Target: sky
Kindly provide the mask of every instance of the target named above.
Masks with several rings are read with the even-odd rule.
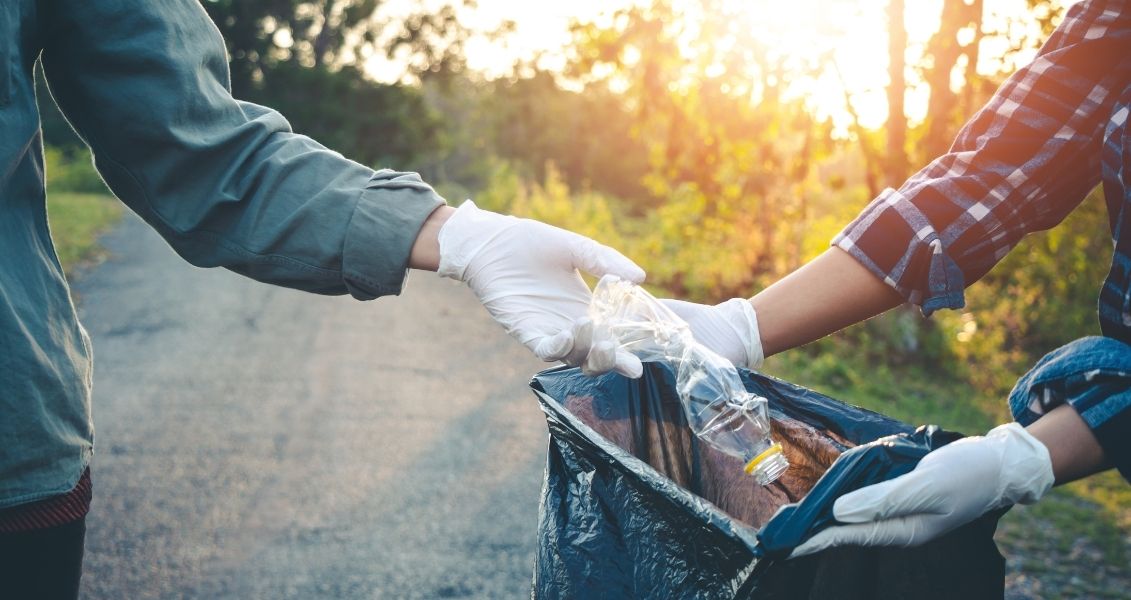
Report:
[[[766,24],[762,31],[750,31],[753,36],[770,36],[788,52],[803,55],[817,47],[835,44],[840,76],[834,70],[797,84],[796,94],[806,95],[818,116],[829,116],[843,128],[849,118],[845,105],[845,87],[863,126],[876,128],[886,120],[887,50],[886,11],[887,0],[730,0],[745,10],[757,11],[755,22]],[[572,0],[568,2],[543,2],[527,0],[478,0],[478,8],[461,15],[466,24],[477,30],[490,30],[507,18],[515,23],[515,32],[503,40],[473,39],[466,48],[469,67],[491,76],[505,75],[515,58],[528,59],[540,54],[542,67],[556,69],[564,63],[563,49],[570,40],[568,28],[572,19],[592,20],[628,4],[634,0]],[[937,27],[943,0],[907,0],[905,21],[909,38],[908,65],[917,60],[923,45]],[[995,28],[1005,24],[1000,15],[1023,14],[1027,9],[1025,0],[986,0],[987,24]],[[913,123],[923,119],[926,111],[926,90],[911,88],[906,99],[906,111]],[[367,68],[379,80],[395,79],[400,68],[376,58]],[[1003,42],[985,41],[982,50],[986,58],[1001,54]],[[978,65],[982,73],[993,69],[992,61]],[[824,32],[831,28],[840,31],[833,40]],[[909,82],[915,83],[914,73],[910,73]],[[1020,58],[1027,62],[1031,53]]]

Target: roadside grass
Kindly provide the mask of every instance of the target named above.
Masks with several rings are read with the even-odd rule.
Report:
[[[1012,567],[1040,581],[1042,597],[1124,597],[1129,581],[1126,567],[1131,556],[1131,487],[1114,470],[1057,488],[1037,505],[1015,507],[1001,520],[996,538]],[[962,379],[914,365],[867,364],[866,360],[855,359],[843,344],[825,341],[819,353],[800,349],[769,359],[766,372],[854,405],[874,410],[912,424],[933,424],[972,435],[980,434],[1009,418],[1004,398],[990,398]]]
[[[53,192],[48,194],[48,216],[51,232],[60,261],[68,274],[72,274],[76,267],[96,261],[104,255],[104,251],[97,243],[97,237],[115,223],[122,215],[122,205],[111,196],[104,194]]]
[[[972,396],[973,390],[940,379],[939,375],[917,365],[865,364],[864,360],[853,360],[840,344],[822,343],[822,351],[813,354],[808,348],[798,349],[770,358],[766,365],[766,371],[791,382],[811,388],[847,403],[870,409],[911,424],[937,424],[947,429],[971,435],[986,431],[1001,417],[985,409]]]

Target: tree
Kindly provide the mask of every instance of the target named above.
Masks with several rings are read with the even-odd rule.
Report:
[[[971,89],[977,76],[976,69],[982,37],[983,0],[944,0],[942,7],[939,30],[928,41],[921,73],[930,90],[927,127],[921,146],[928,160],[946,152],[958,127],[969,117],[969,113],[974,107],[960,103],[958,94],[951,88],[953,74],[961,58],[967,62],[964,71],[967,89]]]
[[[291,63],[285,63],[272,68],[270,75],[251,89],[244,99],[273,107],[285,116],[296,131],[312,136],[321,143],[359,162],[375,167],[409,168],[430,155],[439,152],[441,123],[439,116],[428,106],[420,89],[411,86],[378,84],[368,80],[353,67],[347,66],[335,71],[307,68]]]
[[[654,249],[672,258],[650,273],[675,292],[720,296],[746,292],[800,260],[800,243],[810,211],[803,188],[831,147],[830,124],[816,121],[802,99],[784,96],[790,77],[800,69],[818,69],[818,64],[797,65],[774,44],[748,33],[757,29],[756,14],[736,2],[704,0],[690,8],[665,0],[657,0],[617,11],[610,23],[577,24],[570,76],[592,88],[618,91],[634,123],[632,131],[648,151],[648,166],[643,185],[655,198]]]
[[[553,163],[566,183],[575,188],[592,187],[629,201],[638,206],[647,204],[647,196],[641,182],[648,168],[648,155],[645,147],[632,133],[634,123],[619,96],[596,86],[583,92],[562,89],[551,72],[537,70],[529,76],[513,80],[501,79],[486,86],[481,125],[486,135],[492,138],[492,146],[502,158],[528,164],[536,181],[547,179],[546,164]]]
[[[376,166],[407,166],[437,152],[442,141],[439,117],[428,105],[420,88],[407,85],[424,79],[445,78],[460,72],[464,68],[463,45],[470,33],[457,20],[458,7],[473,6],[473,0],[457,0],[430,11],[420,11],[399,19],[382,16],[383,0],[204,0],[204,6],[221,31],[228,48],[234,96],[273,107],[285,115],[296,129],[357,160]],[[379,53],[404,63],[404,76],[393,85],[374,82],[364,72],[365,59]]]
[[[383,17],[380,10],[386,3],[380,0],[204,0],[203,4],[225,38],[230,53],[233,90],[239,95],[247,91],[275,66],[284,63],[294,63],[308,68],[334,70],[350,65],[360,68],[367,57],[381,54],[404,62],[406,81],[461,72],[465,66],[463,48],[469,32],[458,20],[458,8],[474,6],[474,0],[455,0],[457,4],[447,3],[434,10],[421,10],[399,20]]]
[[[905,0],[889,0],[888,12],[889,50],[889,84],[887,90],[889,113],[887,125],[888,138],[885,177],[888,185],[896,185],[907,176],[907,162],[906,145],[907,123],[904,107],[906,88],[905,70],[906,66],[905,55],[907,48],[907,33],[904,21]]]

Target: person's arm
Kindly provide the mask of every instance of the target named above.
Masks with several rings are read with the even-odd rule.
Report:
[[[156,229],[181,256],[198,267],[221,266],[258,280],[324,294],[350,294],[362,300],[401,292],[410,250],[424,221],[445,201],[415,174],[374,170],[347,159],[307,137],[293,133],[284,117],[271,109],[237,100],[231,97],[224,40],[196,0],[48,0],[42,3],[43,69],[56,103],[93,152],[96,167],[116,196]]]
[[[733,301],[710,307],[672,300],[669,305],[689,322],[698,339],[736,363],[756,368],[761,358],[819,338],[906,301],[921,307],[924,313],[964,306],[964,290],[1004,257],[1025,234],[1053,227],[1074,209],[1099,180],[1103,133],[1117,98],[1131,76],[1131,9],[1124,3],[1090,0],[1074,5],[1032,63],[1018,70],[962,129],[950,150],[895,189],[885,190],[833,240],[833,249],[752,298],[755,317],[741,315],[747,308]]]
[[[667,300],[671,308],[688,322],[697,338],[734,362],[756,368],[762,357],[811,341],[879,313],[904,300],[921,306],[924,312],[964,306],[963,290],[1001,260],[1024,234],[1057,225],[1098,181],[1102,135],[1117,95],[1131,77],[1131,9],[1124,3],[1088,1],[1074,5],[1032,64],[1014,74],[963,129],[951,150],[895,190],[887,190],[833,241],[834,248],[753,298],[750,303],[729,301],[713,307]],[[803,554],[841,543],[917,545],[1005,503],[1037,501],[1055,481],[1067,481],[1107,468],[1099,438],[1071,407],[1060,407],[1024,431],[1018,424],[1003,425],[983,437],[967,438],[928,455],[911,474],[849,494],[836,502],[835,517],[850,524],[823,532],[798,551]]]
[[[436,209],[424,222],[416,239],[411,247],[408,263],[409,268],[431,271],[437,271],[441,260],[439,236],[441,230],[456,210],[447,206],[443,206]]]
[[[1092,430],[1071,405],[1064,404],[1054,409],[1026,428],[1030,434],[1047,448],[1056,485],[1060,485],[1083,478],[1111,467],[1098,440]]]
[[[965,438],[930,453],[909,474],[846,494],[835,501],[833,515],[841,525],[822,531],[794,550],[793,557],[811,554],[833,546],[917,546],[958,527],[992,510],[1016,503],[1029,504],[1039,501],[1054,484],[1064,484],[1111,467],[1093,432],[1072,406],[1065,404],[1053,410],[1025,429],[1014,423],[997,427],[985,436]]]
[[[768,287],[749,300],[758,315],[760,340],[766,357],[788,349],[800,346],[882,313],[902,303],[903,299],[896,291],[865,268],[855,259],[839,248],[830,248],[820,256],[796,271]]]
[[[609,273],[640,282],[645,273],[621,254],[590,239],[534,221],[507,217],[467,205],[455,211],[416,174],[372,170],[291,131],[285,118],[271,109],[236,100],[231,95],[223,40],[197,0],[44,0],[44,71],[56,102],[92,151],[97,168],[115,195],[155,228],[182,257],[199,267],[221,266],[264,282],[326,294],[350,294],[362,300],[400,293],[409,267],[436,271],[467,283],[494,318],[540,358],[582,365],[593,372],[615,368],[631,376],[639,372],[639,363],[610,347],[593,353],[579,319],[585,316],[590,293],[577,268],[599,276]]]
[[[56,101],[94,153],[96,167],[115,194],[157,230],[184,259],[201,267],[224,267],[259,280],[322,294],[350,294],[362,300],[401,292],[408,268],[431,270],[467,283],[494,318],[538,357],[584,366],[594,372],[615,368],[628,375],[639,374],[639,362],[613,348],[592,348],[579,319],[585,316],[590,292],[577,270],[641,281],[645,272],[619,253],[585,237],[527,219],[515,219],[476,208],[472,202],[454,210],[414,173],[374,171],[293,132],[282,114],[232,98],[223,39],[196,0],[45,0],[43,69]]]
[[[736,365],[757,369],[766,357],[810,342],[877,315],[904,302],[901,296],[843,250],[834,247],[750,299],[734,299],[712,306],[671,299],[661,301],[689,324],[696,339]]]

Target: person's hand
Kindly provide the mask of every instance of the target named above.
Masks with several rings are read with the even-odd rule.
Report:
[[[739,366],[755,369],[760,368],[764,361],[764,357],[755,310],[749,301],[739,298],[735,298],[714,306],[669,299],[660,300],[678,316],[687,322],[696,341]]]
[[[586,315],[592,294],[579,273],[578,269],[599,277],[609,273],[639,284],[646,276],[642,269],[617,251],[583,236],[532,220],[506,216],[477,208],[473,202],[467,201],[454,212],[439,231],[439,274],[467,283],[492,316],[515,338],[544,361],[561,361],[579,367],[591,375],[614,370],[629,377],[639,377],[643,371],[639,359],[608,341],[592,340],[593,328]]]
[[[837,520],[848,524],[823,530],[794,550],[791,557],[806,555],[834,546],[849,545],[878,546],[917,546],[975,519],[988,511],[1012,504],[1028,504],[1038,501],[1054,484],[1054,476],[1048,449],[1017,423],[996,427],[983,437],[969,437],[954,442],[925,456],[913,471],[900,477],[846,494],[834,503],[834,515]]]

